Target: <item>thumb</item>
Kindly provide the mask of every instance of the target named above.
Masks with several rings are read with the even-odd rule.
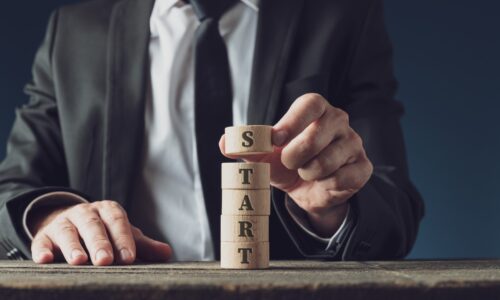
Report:
[[[132,227],[132,231],[136,245],[137,253],[137,257],[143,261],[154,262],[165,262],[171,259],[173,253],[172,249],[168,244],[157,241],[150,238],[144,235],[141,230],[135,227]]]

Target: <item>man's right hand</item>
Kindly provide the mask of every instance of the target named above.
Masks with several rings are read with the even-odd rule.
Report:
[[[30,226],[34,236],[31,246],[32,257],[35,262],[43,264],[53,262],[60,253],[69,264],[78,265],[87,263],[89,254],[92,264],[100,266],[109,265],[113,263],[124,264],[132,264],[136,258],[147,261],[168,261],[173,253],[169,245],[147,237],[137,228],[130,224],[125,211],[117,202],[105,200],[91,203],[84,203],[62,208],[56,209],[37,217]]]

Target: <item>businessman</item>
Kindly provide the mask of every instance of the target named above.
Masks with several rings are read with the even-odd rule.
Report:
[[[39,264],[62,260],[72,264],[129,264],[135,261],[212,260],[220,258],[220,163],[225,160],[223,128],[235,124],[272,124],[275,152],[264,156],[228,158],[265,161],[271,164],[273,213],[270,219],[271,259],[327,259],[358,260],[403,258],[412,248],[423,213],[423,202],[409,179],[403,139],[399,122],[403,107],[393,98],[397,87],[392,68],[392,50],[384,25],[382,0],[94,0],[58,9],[51,16],[45,39],[35,58],[32,82],[25,87],[30,101],[18,110],[7,148],[7,154],[0,169],[0,256],[12,259],[32,259]]]

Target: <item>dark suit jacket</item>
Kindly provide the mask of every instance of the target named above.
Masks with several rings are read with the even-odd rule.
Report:
[[[50,191],[63,190],[75,192],[92,200],[113,199],[127,206],[134,177],[138,172],[144,136],[144,109],[145,87],[148,82],[148,55],[149,19],[154,0],[95,0],[58,9],[51,17],[45,39],[36,56],[33,69],[33,82],[25,87],[31,101],[19,110],[9,139],[7,156],[0,166],[0,241],[4,248],[0,252],[3,257],[10,251],[9,257],[30,257],[29,242],[22,228],[21,217],[29,202],[37,196]],[[383,22],[382,0],[262,0],[259,15],[248,118],[250,124],[274,124],[297,97],[307,92],[320,93],[334,105],[350,113],[351,126],[364,138],[366,151],[376,169],[368,184],[350,201],[356,217],[356,226],[337,254],[324,251],[324,246],[309,237],[292,221],[284,207],[284,194],[273,190],[273,213],[270,219],[271,259],[310,258],[354,259],[358,260],[402,258],[409,252],[415,240],[419,222],[423,214],[423,203],[418,193],[409,180],[402,134],[399,121],[403,108],[393,99],[397,84],[393,76],[391,46]],[[219,229],[220,201],[207,201],[207,208],[217,254],[219,243]]]

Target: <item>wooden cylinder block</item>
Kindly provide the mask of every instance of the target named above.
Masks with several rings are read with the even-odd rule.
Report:
[[[272,137],[271,138],[272,131],[272,127],[263,125],[249,125],[245,126],[234,126],[225,128],[225,152],[228,154],[243,154],[247,155],[258,154],[273,152]]]
[[[269,267],[269,242],[246,243],[234,242],[221,242],[221,267],[229,269],[263,269]]]
[[[242,242],[260,242],[269,240],[269,216],[243,216],[221,215],[221,241]]]
[[[222,168],[221,172],[222,176],[222,189],[270,189],[270,165],[267,163],[241,163],[237,162],[235,163],[222,163]]]
[[[222,191],[222,215],[246,215],[269,216],[271,204],[270,197],[270,189],[254,190],[232,190],[226,189]]]

